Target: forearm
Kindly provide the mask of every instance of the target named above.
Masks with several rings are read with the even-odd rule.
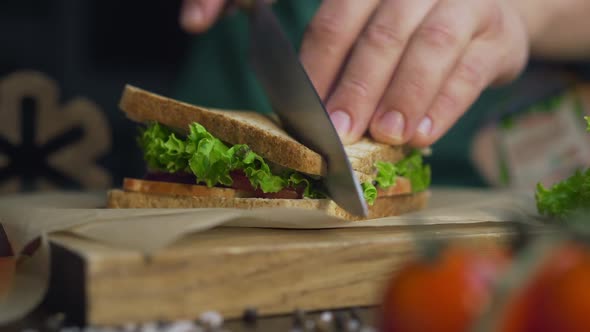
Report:
[[[521,14],[529,31],[531,55],[532,57],[556,60],[579,60],[590,59],[590,0],[513,0]]]

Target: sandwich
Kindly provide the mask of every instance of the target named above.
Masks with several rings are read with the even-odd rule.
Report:
[[[146,163],[146,174],[141,178],[124,178],[122,189],[113,189],[108,192],[108,208],[232,208],[247,209],[280,207],[321,210],[327,214],[348,220],[365,219],[350,214],[331,200],[321,181],[326,172],[326,163],[322,156],[295,140],[282,129],[278,119],[255,112],[223,110],[200,107],[171,99],[128,85],[124,90],[119,106],[129,119],[139,124],[138,143]],[[366,137],[354,144],[344,146],[351,165],[363,189],[363,193],[369,207],[368,219],[397,215],[425,208],[429,198],[430,168],[423,163],[422,152],[403,146],[388,146]]]

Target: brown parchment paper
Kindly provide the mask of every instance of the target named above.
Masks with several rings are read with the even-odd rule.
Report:
[[[303,229],[400,226],[421,224],[425,225],[515,221],[538,222],[532,194],[503,191],[436,189],[432,191],[430,205],[425,210],[400,216],[358,222],[349,222],[325,215],[318,211],[291,209],[263,209],[249,210],[227,209],[104,209],[106,196],[104,192],[92,193],[66,192],[8,196],[0,198],[0,220],[15,252],[19,252],[34,239],[41,237],[41,247],[33,256],[21,262],[17,267],[15,282],[9,294],[0,300],[0,324],[22,318],[39,304],[46,291],[49,274],[50,249],[47,236],[52,232],[66,231],[110,245],[141,251],[148,255],[170,244],[188,234],[222,226]]]

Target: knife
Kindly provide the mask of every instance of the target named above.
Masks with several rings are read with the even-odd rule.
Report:
[[[299,60],[296,52],[271,9],[263,0],[250,0],[246,8],[249,18],[250,47],[249,51],[250,61],[256,76],[265,91],[274,111],[280,119],[287,133],[324,157],[327,164],[327,175],[322,179],[330,197],[335,203],[353,215],[367,217],[368,209],[360,184],[353,171],[341,141],[322,102]]]

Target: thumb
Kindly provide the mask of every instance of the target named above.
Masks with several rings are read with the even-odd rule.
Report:
[[[225,0],[183,0],[180,17],[180,23],[182,28],[188,32],[193,33],[200,33],[205,31],[216,21],[223,9],[225,4]]]

